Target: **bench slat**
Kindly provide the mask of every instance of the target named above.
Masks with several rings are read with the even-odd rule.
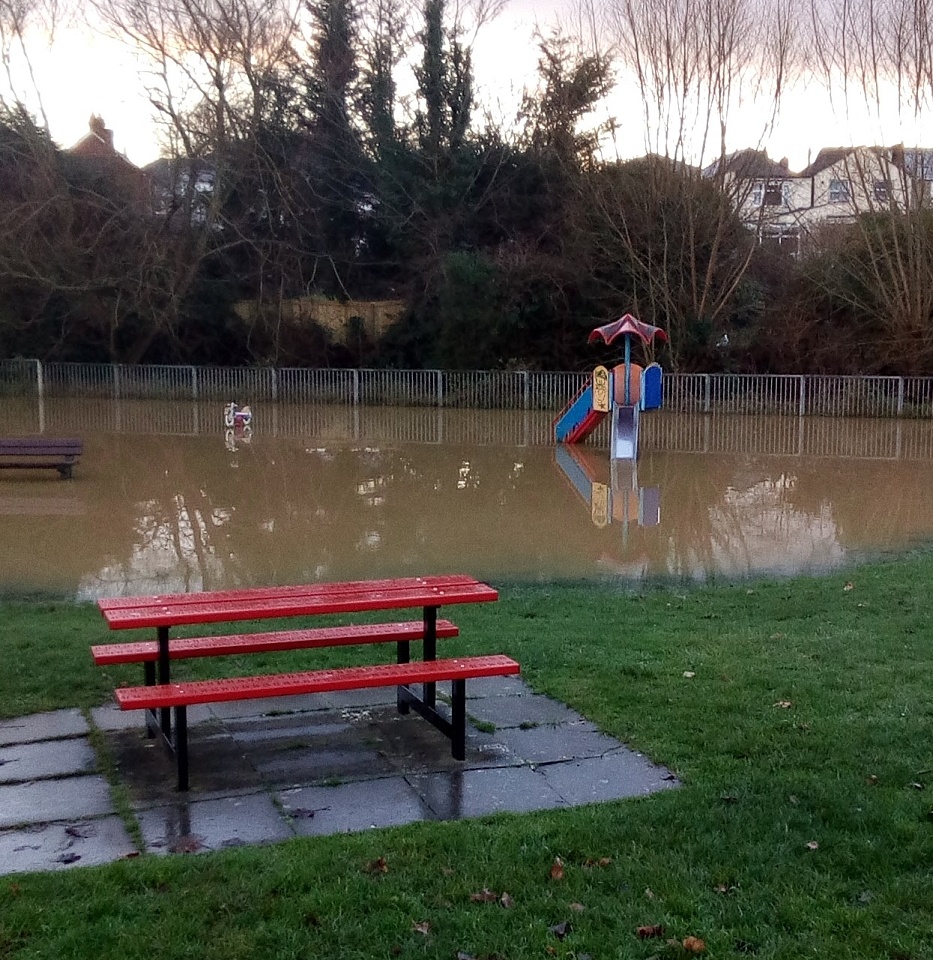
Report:
[[[249,634],[171,639],[169,643],[170,659],[177,659],[292,650],[357,644],[422,640],[424,636],[424,623],[418,619],[404,622],[359,625]],[[153,640],[117,644],[95,645],[90,649],[97,665],[105,665],[153,661],[158,661],[158,642]],[[451,621],[437,620],[437,638],[457,637],[459,630]]]
[[[83,452],[83,440],[75,438],[67,438],[9,437],[0,439],[0,454],[34,453],[39,454],[45,453],[79,455]]]
[[[210,703],[368,688],[518,674],[521,668],[516,661],[504,655],[482,656],[375,666],[364,666],[250,677],[196,681],[162,685],[120,688],[114,692],[121,710],[156,709]]]
[[[468,577],[466,583],[449,583],[436,587],[419,581],[416,585],[395,581],[391,587],[375,588],[371,585],[356,587],[352,591],[319,589],[270,597],[253,597],[246,590],[221,601],[203,598],[198,602],[169,602],[129,608],[99,604],[109,627],[113,629],[186,625],[204,623],[325,614],[331,614],[491,601],[498,600],[498,591]]]

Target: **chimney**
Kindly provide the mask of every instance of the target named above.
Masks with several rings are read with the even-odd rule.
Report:
[[[106,128],[103,119],[98,115],[92,115],[89,121],[89,125],[90,131],[98,137],[112,152],[113,148],[113,131]]]

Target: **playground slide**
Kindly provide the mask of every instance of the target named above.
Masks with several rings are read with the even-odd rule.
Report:
[[[616,405],[613,409],[613,416],[610,443],[610,456],[612,460],[630,460],[634,461],[637,457],[638,443],[638,418],[639,412],[637,406],[628,406]]]
[[[606,416],[605,412],[593,410],[592,382],[588,382],[567,405],[554,421],[554,434],[557,442],[571,444],[583,442],[596,428]]]

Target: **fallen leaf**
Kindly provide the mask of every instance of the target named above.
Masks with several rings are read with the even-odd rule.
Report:
[[[458,950],[456,954],[456,960],[476,960],[475,956],[465,951],[460,951]]]
[[[8,887],[8,892],[13,896],[19,896],[22,890],[21,886],[17,883],[11,883]]]
[[[724,895],[730,895],[736,891],[736,887],[728,883],[715,884],[713,888],[714,892]]]
[[[380,857],[368,863],[365,868],[367,872],[374,873],[388,873],[388,865],[386,860],[384,857]]]
[[[446,866],[441,868],[442,872],[445,876],[453,876],[455,872],[452,868]]]
[[[640,926],[636,929],[636,933],[639,938],[644,939],[660,937],[664,936],[664,927],[660,924],[655,924],[653,925],[646,925]]]
[[[650,888],[646,888],[644,892],[646,898],[652,900],[656,898],[655,894]]]
[[[701,953],[705,951],[706,947],[705,943],[702,939],[692,936],[688,936],[683,941],[682,945],[685,950],[694,953]]]
[[[559,856],[555,858],[550,870],[550,879],[557,881],[563,880],[564,876],[564,867],[562,859]]]
[[[785,634],[782,632],[774,632],[770,637],[771,640],[780,640],[785,638]]]
[[[773,706],[784,709],[790,709],[793,705],[792,701],[788,700],[779,700],[773,704]]]
[[[799,803],[799,798],[795,795],[790,795],[789,798],[789,802],[793,805],[798,805]]]
[[[925,790],[925,785],[920,782],[912,782],[910,785],[912,789],[919,790]]]
[[[174,841],[168,846],[171,853],[193,853],[205,848],[202,838],[196,835],[187,835],[181,837]]]
[[[583,904],[576,902],[569,903],[569,907],[572,911],[580,913],[585,912],[586,908]]]
[[[608,857],[602,857],[598,859],[589,859],[585,860],[583,866],[587,868],[600,867],[608,867],[612,862],[612,858]]]
[[[550,933],[551,933],[560,940],[563,940],[571,931],[571,924],[567,921],[563,921],[548,928]]]
[[[806,848],[809,850],[814,851],[819,848],[819,844],[816,840],[812,840],[806,843]]]
[[[514,900],[507,892],[503,892],[499,900],[500,904],[506,909],[511,908],[514,904]]]
[[[483,890],[477,893],[472,893],[469,899],[473,902],[494,902],[498,899],[498,895],[487,888],[483,888]]]
[[[843,590],[847,592],[853,590],[854,588],[854,583],[850,581],[848,581],[844,586]]]
[[[136,858],[140,856],[140,852],[134,850],[127,853],[123,855],[122,859],[132,859]]]
[[[696,675],[697,674],[693,671],[684,671],[683,673],[683,677],[689,679],[693,679]]]
[[[755,594],[755,590],[753,589],[747,589],[746,591],[746,595],[753,595]]]
[[[430,932],[430,922],[426,921],[416,922],[412,920],[412,930],[426,936],[428,936]]]

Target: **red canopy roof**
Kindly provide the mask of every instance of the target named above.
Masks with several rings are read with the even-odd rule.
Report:
[[[587,342],[591,343],[602,339],[607,346],[622,335],[636,335],[648,346],[654,338],[669,342],[668,336],[662,328],[638,321],[633,315],[627,313],[620,318],[609,323],[596,328],[589,334]]]

